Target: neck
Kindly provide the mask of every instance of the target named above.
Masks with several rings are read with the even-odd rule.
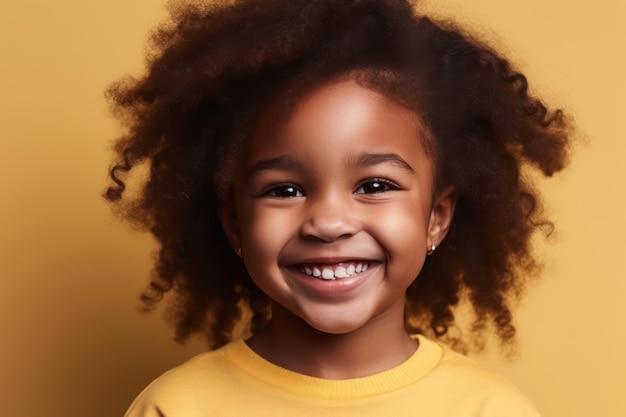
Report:
[[[399,365],[410,357],[417,349],[417,342],[409,336],[404,328],[403,311],[388,313],[393,317],[377,317],[358,329],[344,334],[331,334],[318,331],[294,314],[278,305],[273,305],[272,322],[260,333],[248,341],[248,345],[258,354],[278,366],[303,374],[326,379],[351,379],[375,374],[392,368]]]

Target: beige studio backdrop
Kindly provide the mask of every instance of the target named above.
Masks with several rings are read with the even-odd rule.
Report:
[[[151,240],[115,220],[100,195],[105,185],[109,143],[119,130],[108,114],[102,92],[108,83],[125,73],[140,72],[147,31],[165,15],[164,0],[45,0],[3,1],[0,5],[0,254],[0,414],[15,417],[121,416],[133,397],[156,375],[203,349],[200,341],[181,346],[175,344],[159,313],[143,316],[136,312],[138,294],[146,281],[150,266]],[[520,358],[511,364],[497,358],[497,348],[477,358],[509,377],[536,402],[544,416],[593,416],[616,417],[625,415],[626,331],[626,228],[625,55],[623,23],[626,19],[625,1],[617,0],[596,3],[564,1],[431,0],[430,8],[453,15],[484,33],[497,35],[496,42],[511,51],[537,90],[574,115],[582,138],[569,171],[546,184],[547,202],[559,230],[558,244],[541,247],[548,264],[542,281],[532,286],[519,312]]]

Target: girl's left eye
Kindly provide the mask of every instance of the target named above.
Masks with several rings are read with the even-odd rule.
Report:
[[[359,186],[354,193],[357,194],[368,194],[379,193],[396,190],[401,188],[395,183],[389,180],[385,179],[376,178],[362,182]]]
[[[286,198],[301,197],[305,195],[300,188],[294,184],[286,183],[284,184],[280,184],[272,187],[263,193],[266,196],[282,198]]]

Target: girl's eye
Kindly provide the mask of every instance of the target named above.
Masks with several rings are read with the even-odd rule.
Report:
[[[400,188],[397,184],[389,180],[377,178],[378,179],[374,179],[368,180],[360,184],[360,186],[356,189],[355,194],[368,194],[379,193],[396,190]]]
[[[300,188],[293,184],[285,183],[287,184],[281,184],[274,186],[268,189],[264,194],[266,196],[284,198],[302,197],[304,194]]]

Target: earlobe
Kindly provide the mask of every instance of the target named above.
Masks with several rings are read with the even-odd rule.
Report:
[[[241,250],[241,242],[239,230],[235,208],[233,203],[229,201],[221,201],[219,209],[220,211],[220,217],[223,229],[232,249],[240,256]]]
[[[427,245],[431,254],[434,250],[433,246],[436,247],[440,245],[448,232],[451,226],[457,199],[457,195],[456,190],[453,186],[449,186],[439,193],[433,202],[433,206],[430,214],[428,230]]]

